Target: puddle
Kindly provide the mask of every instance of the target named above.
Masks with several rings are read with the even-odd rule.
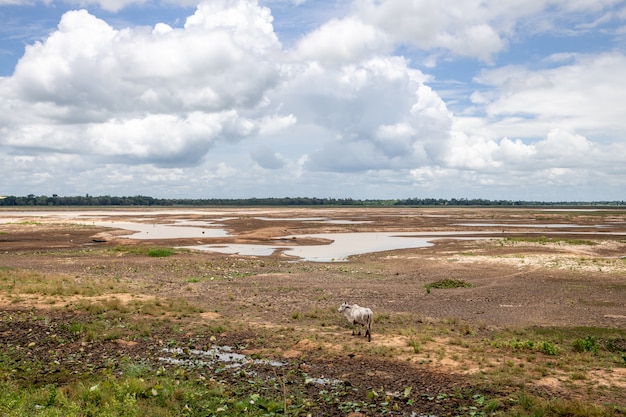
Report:
[[[219,368],[234,370],[247,365],[251,366],[258,365],[276,367],[282,367],[288,364],[276,360],[262,359],[254,359],[248,356],[234,352],[232,347],[214,345],[208,350],[173,348],[163,348],[164,356],[159,357],[157,361],[172,365],[194,368],[209,367],[218,364],[224,365]],[[329,385],[336,385],[343,384],[345,381],[323,377],[312,377],[306,376],[304,380],[304,384]],[[246,369],[254,374],[254,369],[250,370]]]
[[[332,240],[332,243],[325,245],[295,246],[285,250],[286,254],[299,257],[304,260],[320,262],[345,261],[348,257],[353,255],[399,249],[418,248],[426,247],[434,245],[429,241],[433,238],[414,237],[415,233],[390,233],[361,232],[357,233],[335,233],[315,234],[304,236],[295,236],[297,238],[308,237]],[[287,236],[288,239],[294,236]]]
[[[356,233],[335,233],[287,236],[283,239],[302,238],[317,238],[331,240],[331,244],[323,245],[281,246],[245,244],[221,245],[201,245],[186,247],[191,249],[212,251],[227,254],[237,254],[249,256],[269,256],[275,251],[281,249],[288,255],[295,256],[306,261],[323,262],[346,261],[348,257],[353,255],[398,249],[427,247],[432,245],[433,238],[415,237],[415,233],[385,233],[360,232]]]
[[[196,366],[205,366],[214,364],[219,362],[227,364],[225,368],[231,368],[240,367],[247,364],[268,365],[276,367],[280,367],[286,365],[278,361],[262,359],[253,359],[245,355],[233,352],[231,346],[219,346],[215,345],[208,350],[200,350],[196,349],[186,350],[179,348],[164,348],[163,352],[169,353],[175,355],[185,355],[187,358],[168,357],[164,356],[158,358],[159,361],[177,365]]]
[[[217,227],[215,228],[187,226],[183,226],[168,224],[152,224],[128,222],[94,222],[93,225],[102,227],[115,228],[133,231],[136,232],[124,237],[132,239],[165,239],[188,238],[197,238],[220,237],[228,236],[228,233],[223,229]],[[213,226],[220,226],[216,224]]]
[[[325,377],[319,378],[314,378],[309,377],[305,378],[305,384],[329,385],[332,385],[343,384],[343,381],[335,379],[323,378]]]
[[[247,256],[269,256],[277,250],[283,250],[285,254],[297,257],[304,261],[321,262],[346,262],[349,256],[392,250],[429,247],[433,245],[432,241],[438,238],[450,236],[456,239],[470,239],[457,236],[465,234],[461,232],[397,232],[393,233],[371,232],[355,232],[353,233],[331,233],[285,236],[280,238],[288,240],[307,238],[316,238],[330,240],[331,243],[324,245],[306,245],[298,246],[294,245],[282,246],[249,244],[215,245],[200,245],[184,247],[190,249],[212,251],[227,254],[237,254]],[[475,236],[476,232],[466,232]]]

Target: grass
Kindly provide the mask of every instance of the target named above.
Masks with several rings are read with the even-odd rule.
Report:
[[[139,255],[143,255],[151,257],[167,257],[171,256],[176,253],[174,249],[170,248],[158,247],[151,247],[136,245],[117,245],[113,250],[119,253]]]
[[[70,417],[99,416],[163,416],[203,416],[219,414],[221,416],[264,416],[284,413],[283,402],[279,395],[269,395],[252,392],[239,397],[225,386],[211,378],[198,374],[190,378],[185,378],[173,371],[134,367],[131,371],[118,376],[106,372],[100,376],[83,381],[76,381],[61,387],[53,385],[24,387],[12,381],[0,381],[0,414],[8,416],[66,416]]]
[[[536,237],[508,237],[501,240],[506,244],[521,243],[534,243],[543,245],[552,243],[553,244],[585,245],[592,246],[597,245],[597,242],[589,240],[581,239],[566,238],[554,237],[538,236]]]
[[[65,274],[42,273],[34,271],[20,270],[9,268],[0,268],[0,282],[4,290],[9,296],[30,295],[37,295],[49,297],[61,297],[74,296],[93,297],[105,294],[129,292],[130,286],[121,280],[112,278],[106,279],[87,280],[82,276],[79,275],[73,276]]]
[[[469,283],[462,280],[459,280],[446,278],[444,279],[429,283],[424,285],[424,286],[429,294],[431,289],[447,289],[468,287],[472,287],[472,284]]]

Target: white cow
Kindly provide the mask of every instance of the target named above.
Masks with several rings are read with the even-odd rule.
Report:
[[[339,308],[337,312],[343,313],[348,321],[353,325],[353,329],[352,334],[355,335],[355,328],[357,324],[365,327],[366,331],[366,336],[368,337],[368,341],[371,341],[371,329],[373,318],[373,313],[370,308],[362,307],[356,304],[351,305],[344,302]],[[362,334],[359,326],[358,336]]]

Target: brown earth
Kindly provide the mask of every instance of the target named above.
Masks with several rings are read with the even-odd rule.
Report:
[[[342,381],[345,398],[365,398],[368,392],[401,400],[405,388],[412,387],[413,406],[400,402],[400,412],[443,414],[452,409],[473,404],[470,376],[480,367],[454,353],[453,335],[424,343],[423,352],[406,352],[411,332],[432,324],[449,322],[477,333],[520,327],[599,327],[626,331],[626,210],[558,211],[531,209],[440,208],[436,209],[389,208],[266,209],[152,209],[73,212],[0,211],[0,268],[72,277],[77,282],[117,280],[128,284],[126,293],[110,295],[122,303],[139,298],[184,299],[206,312],[184,322],[246,323],[240,332],[224,331],[217,337],[217,343],[237,347],[244,354],[269,356],[288,364],[287,368],[266,367],[267,374],[286,373],[285,369],[298,369],[308,375]],[[166,340],[186,341],[190,348],[201,349],[216,342],[210,335],[177,333],[175,324],[167,325],[142,340],[115,339],[99,344],[74,341],[66,323],[87,320],[84,313],[68,307],[81,296],[24,293],[18,296],[0,287],[0,343],[9,344],[52,363],[59,357],[73,357],[72,361],[51,368],[41,380],[61,382],[75,373],[89,372],[114,362],[122,356],[159,358]],[[453,235],[433,240],[434,246],[357,255],[344,262],[299,262],[278,250],[269,257],[230,255],[201,251],[178,251],[171,257],[155,258],[112,248],[139,246],[188,246],[201,244],[260,243],[300,245],[329,243],[309,238],[287,239],[283,236],[360,231],[365,232],[476,232],[456,240]],[[174,220],[219,221],[230,234],[222,238],[128,240],[128,231],[107,229],[90,225],[105,218],[121,222],[169,223]],[[335,309],[345,300],[373,308],[377,317],[372,342],[350,337],[350,330]],[[553,395],[568,395],[568,389],[546,378],[529,389]],[[464,280],[472,287],[426,290],[425,285],[443,279]],[[625,386],[626,376],[619,367],[613,375],[595,375],[602,383]],[[50,339],[50,333],[69,342],[54,351],[42,341]],[[319,413],[332,414],[338,410],[320,400]],[[319,397],[320,385],[311,382],[303,388]],[[315,221],[311,218],[356,221],[343,224]],[[504,396],[516,387],[499,386],[497,395]],[[440,349],[447,349],[446,359],[433,360]],[[467,393],[437,400],[440,393]],[[521,240],[544,236],[549,239]],[[623,399],[607,398],[619,404]]]

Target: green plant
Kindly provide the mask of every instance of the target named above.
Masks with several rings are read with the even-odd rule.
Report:
[[[531,237],[508,237],[503,239],[503,243],[514,243],[518,242],[535,243],[543,245],[550,243],[558,244],[561,243],[573,245],[585,245],[592,246],[597,244],[596,242],[588,240],[580,239],[565,238],[555,237],[548,237],[541,235],[543,236]]]
[[[434,288],[435,289],[447,289],[467,287],[472,287],[472,284],[461,280],[451,279],[447,278],[445,279],[439,280],[431,283],[425,284],[424,288],[425,287],[428,294],[430,294],[430,290]]]
[[[149,250],[148,249],[147,255],[151,257],[167,257],[171,256],[174,252],[174,250],[170,248],[154,248]]]
[[[593,336],[586,336],[585,338],[577,339],[573,342],[573,347],[576,352],[591,352],[598,355],[599,345],[596,340]]]
[[[416,354],[421,352],[421,347],[419,343],[419,342],[412,338],[408,341],[408,345],[413,348],[414,353],[416,353]]]

